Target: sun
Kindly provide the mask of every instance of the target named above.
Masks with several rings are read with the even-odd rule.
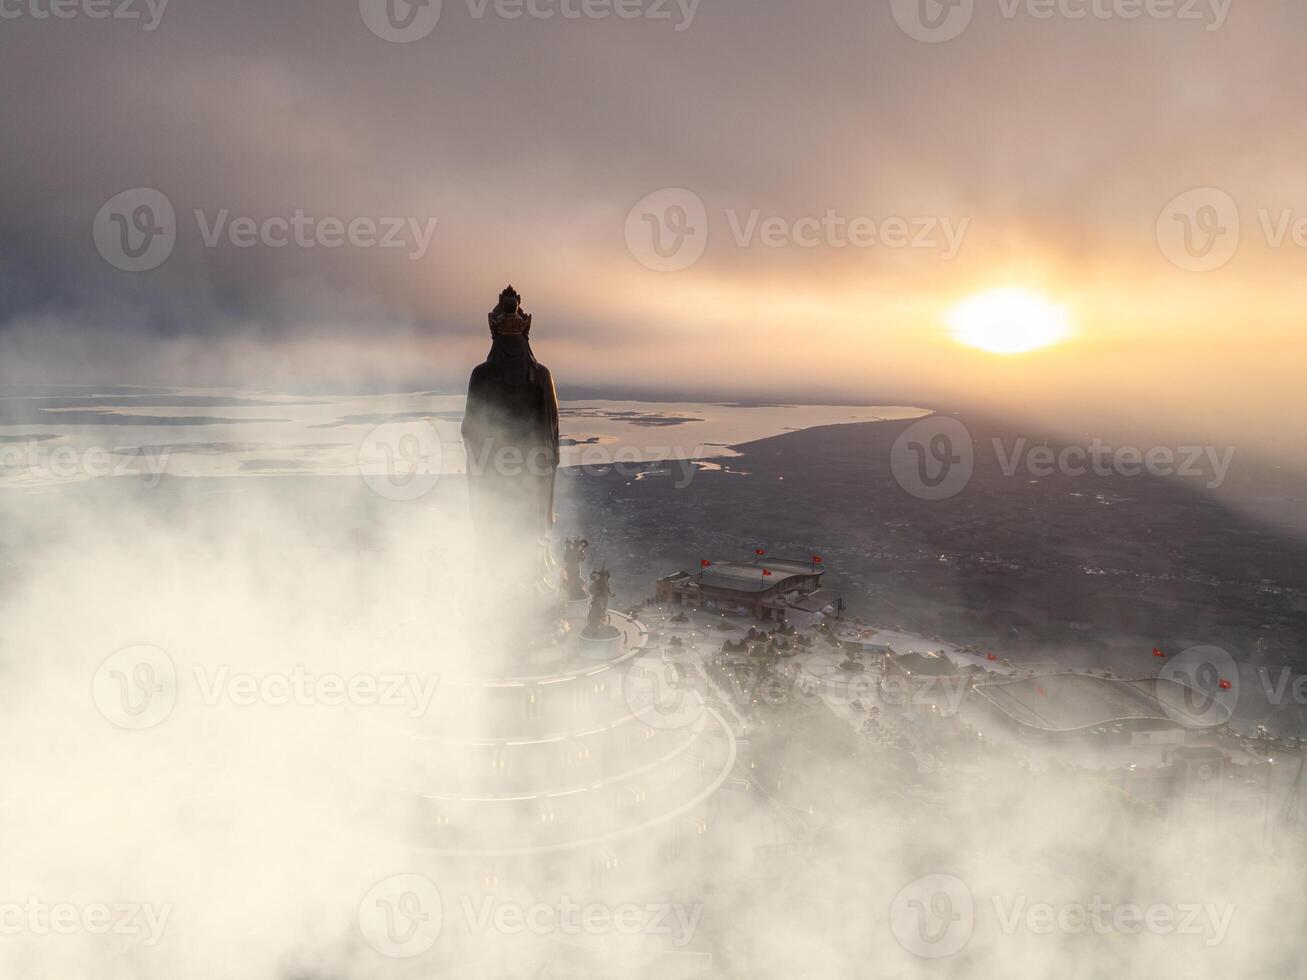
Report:
[[[1066,310],[1034,292],[1019,288],[1002,288],[979,293],[964,300],[950,311],[948,321],[953,337],[960,343],[992,353],[1009,355],[1028,352],[1057,344],[1071,334],[1071,327]]]

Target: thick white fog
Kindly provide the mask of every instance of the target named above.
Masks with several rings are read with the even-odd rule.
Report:
[[[728,962],[755,976],[1255,977],[1296,975],[1302,909],[1298,846],[1255,821],[1242,831],[1170,822],[1098,780],[1055,767],[1035,773],[998,746],[935,776],[928,793],[889,762],[874,763],[799,814],[761,793],[744,731],[733,770],[698,814],[676,818],[690,829],[671,860],[655,844],[662,829],[608,822],[585,847],[550,847],[549,816],[460,829],[428,795],[482,784],[468,740],[514,730],[501,701],[450,696],[453,679],[485,673],[496,634],[518,636],[521,596],[503,588],[479,558],[461,480],[450,479],[416,501],[387,500],[347,477],[310,480],[108,481],[5,497],[0,696],[3,868],[0,878],[0,974],[36,978],[269,978],[573,976],[718,976]],[[501,667],[508,675],[538,675],[564,669],[524,654]],[[772,862],[757,848],[794,843]]]

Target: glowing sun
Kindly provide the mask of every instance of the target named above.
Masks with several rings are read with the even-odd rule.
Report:
[[[963,344],[996,354],[1018,354],[1050,346],[1064,340],[1072,331],[1066,310],[1036,293],[1021,288],[1005,288],[991,290],[971,296],[954,307],[949,314],[948,321],[954,339]]]

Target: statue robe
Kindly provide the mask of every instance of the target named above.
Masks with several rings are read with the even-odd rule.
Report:
[[[472,517],[484,539],[501,540],[522,536],[533,545],[546,536],[554,522],[554,486],[559,457],[559,409],[554,383],[549,370],[534,359],[527,337],[520,335],[496,336],[487,360],[472,371],[462,432],[467,456]]]

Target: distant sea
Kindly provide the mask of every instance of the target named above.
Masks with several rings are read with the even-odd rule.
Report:
[[[459,432],[464,396],[426,392],[382,395],[304,396],[272,392],[197,388],[124,388],[46,391],[0,388],[0,487],[36,489],[112,475],[164,473],[171,477],[353,476],[386,463],[389,453],[420,454],[447,473],[464,472],[465,457]],[[833,424],[922,417],[929,410],[903,406],[752,405],[693,402],[677,403],[589,399],[562,402],[563,465],[720,458],[735,455],[728,447],[795,430]]]

